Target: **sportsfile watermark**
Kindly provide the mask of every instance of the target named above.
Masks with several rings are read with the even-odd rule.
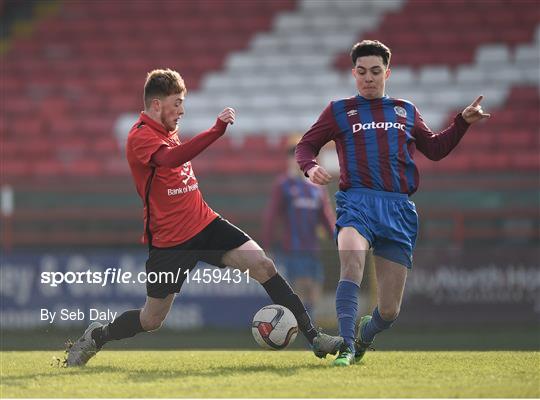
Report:
[[[56,287],[63,284],[95,284],[103,287],[112,284],[129,284],[144,283],[172,284],[180,282],[201,284],[220,283],[226,283],[237,284],[250,282],[250,276],[249,269],[243,272],[238,269],[199,268],[191,271],[188,269],[178,269],[175,273],[171,271],[162,271],[148,272],[142,271],[135,274],[129,271],[125,271],[120,268],[108,268],[103,271],[93,271],[89,269],[85,271],[69,271],[65,272],[53,271],[42,271],[40,277],[41,284],[47,285],[51,287]]]
[[[118,252],[102,251],[39,255],[35,254],[5,255],[0,263],[0,297],[2,301],[1,325],[15,329],[40,329],[44,326],[59,328],[83,327],[94,321],[105,323],[113,321],[128,310],[141,308],[148,291],[148,284],[138,282],[183,279],[183,284],[171,284],[168,290],[176,293],[174,303],[164,323],[166,328],[182,330],[203,330],[207,327],[248,329],[256,312],[272,302],[264,286],[257,282],[257,268],[271,268],[268,262],[250,265],[249,284],[245,273],[230,268],[220,268],[204,261],[194,266],[165,260],[165,266],[174,272],[174,278],[170,272],[146,274],[148,258],[147,251],[130,251]],[[516,321],[534,321],[538,319],[540,304],[538,293],[540,282],[536,248],[532,246],[527,250],[521,247],[518,253],[514,247],[464,249],[460,252],[445,246],[419,248],[415,251],[413,269],[408,273],[404,296],[409,324],[420,325],[428,319],[435,327],[466,321],[468,325],[478,323],[478,311],[482,314],[483,321],[496,322],[502,308],[509,310]],[[340,252],[331,249],[311,252],[267,253],[278,271],[294,288],[300,277],[309,277],[315,284],[324,285],[326,295],[333,296],[339,279],[340,259],[362,253],[351,251]],[[384,257],[376,257],[371,251],[366,253],[362,285],[359,294],[364,313],[371,313],[369,298],[376,293],[376,268],[385,268]],[[335,321],[335,311],[318,306],[317,319]],[[246,252],[233,261],[258,260],[257,255]],[[202,254],[207,259],[218,260],[217,254]],[[198,258],[193,254],[192,261]]]

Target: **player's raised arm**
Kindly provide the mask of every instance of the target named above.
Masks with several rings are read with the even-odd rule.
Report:
[[[481,95],[461,112],[464,119],[468,124],[472,124],[476,122],[490,117],[492,115],[484,112],[480,104],[483,99],[483,95]]]
[[[219,119],[224,122],[230,124],[234,124],[235,118],[235,111],[233,108],[227,107],[218,115],[218,119]]]
[[[432,160],[437,161],[448,155],[457,145],[471,124],[483,119],[490,117],[490,114],[484,113],[480,105],[484,96],[480,96],[454,118],[453,122],[449,127],[438,133],[433,133],[430,128],[426,125],[418,111],[416,111],[415,125],[412,133],[416,140],[416,146],[426,157]]]
[[[233,124],[235,119],[235,110],[231,108],[225,108],[218,116],[216,122],[212,128],[197,135],[186,142],[175,147],[161,146],[152,156],[152,161],[156,166],[173,168],[178,167],[186,162],[190,161],[199,154],[221,136],[225,133],[227,124]]]

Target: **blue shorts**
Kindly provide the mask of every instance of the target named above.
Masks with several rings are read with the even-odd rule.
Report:
[[[300,278],[310,278],[319,283],[322,283],[324,279],[324,272],[323,267],[319,258],[311,253],[301,252],[292,252],[290,253],[283,253],[277,258],[278,264],[281,264],[286,269],[285,274],[288,279],[291,283]]]
[[[412,265],[412,255],[416,242],[418,226],[418,217],[416,211],[415,204],[409,200],[407,194],[379,191],[363,188],[352,188],[345,191],[336,192],[337,216],[335,236],[336,240],[340,228],[347,227],[353,227],[364,237],[368,240],[376,255],[405,266],[410,269]]]

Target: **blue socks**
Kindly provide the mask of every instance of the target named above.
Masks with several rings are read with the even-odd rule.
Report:
[[[376,307],[373,312],[371,321],[365,325],[361,333],[361,341],[368,343],[372,342],[376,334],[380,333],[382,331],[390,328],[395,320],[389,321],[383,320],[378,311],[378,307]]]
[[[355,326],[358,310],[358,295],[359,285],[354,282],[347,280],[340,280],[337,287],[336,294],[336,310],[338,319],[339,333],[344,339],[346,344],[354,350],[355,330]],[[372,342],[376,334],[390,328],[395,320],[388,321],[383,320],[379,312],[378,307],[373,310],[371,321],[363,327],[361,334],[361,341],[368,343]]]
[[[338,319],[339,331],[340,336],[344,338],[345,342],[350,348],[354,349],[355,330],[355,326],[358,310],[358,295],[359,285],[349,280],[340,280],[337,287],[336,294],[336,310]]]

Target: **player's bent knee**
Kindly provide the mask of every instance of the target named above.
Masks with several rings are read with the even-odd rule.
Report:
[[[361,268],[361,263],[354,260],[352,260],[350,261],[341,263],[341,271],[346,273],[359,271],[358,270]]]
[[[165,319],[165,317],[160,315],[146,316],[141,315],[141,325],[144,330],[148,332],[150,331],[154,331],[160,329]]]
[[[340,269],[340,277],[343,279],[347,279],[352,281],[357,282],[361,281],[361,279],[363,272],[363,267],[360,261],[355,259],[352,259],[341,262]]]
[[[257,260],[252,268],[250,268],[250,273],[253,277],[255,279],[261,282],[265,281],[276,274],[277,270],[276,269],[273,261],[269,258],[265,256],[263,256]]]
[[[399,315],[400,309],[399,307],[380,307],[380,305],[378,309],[380,315],[383,320],[388,321],[392,321],[396,319]]]
[[[147,320],[141,321],[142,328],[146,331],[148,332],[153,331],[155,331],[161,328],[163,321],[158,319],[149,319],[151,320]]]
[[[269,258],[265,256],[264,256],[260,258],[256,264],[258,271],[265,274],[269,277],[274,275],[276,273],[276,269],[273,261]]]

